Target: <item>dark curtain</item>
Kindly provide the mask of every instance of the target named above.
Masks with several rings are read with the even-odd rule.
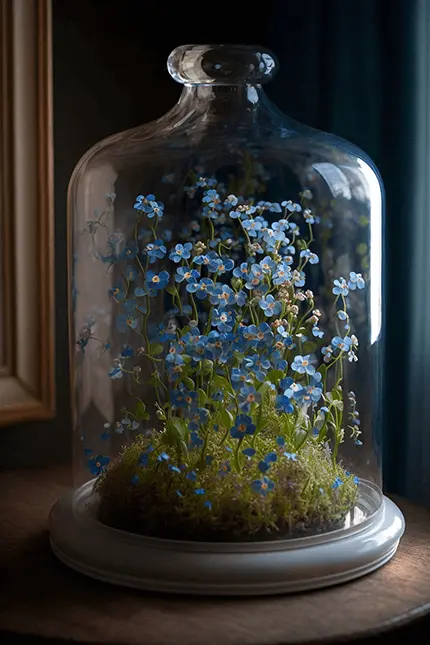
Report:
[[[428,193],[430,185],[430,75],[430,4],[428,0],[355,1],[351,0],[314,1],[302,3],[277,3],[268,36],[282,63],[280,75],[272,96],[279,105],[297,119],[346,138],[365,150],[375,161],[383,176],[386,192],[386,220],[385,253],[386,283],[384,302],[386,323],[385,334],[386,346],[383,443],[385,489],[430,503],[430,274]]]

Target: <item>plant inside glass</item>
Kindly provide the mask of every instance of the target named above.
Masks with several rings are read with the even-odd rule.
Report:
[[[93,487],[99,497],[99,519],[108,525],[149,536],[202,541],[253,541],[299,537],[340,528],[358,500],[359,479],[343,467],[337,452],[345,436],[360,446],[360,421],[354,392],[346,392],[343,375],[344,361],[357,362],[358,339],[351,331],[350,313],[365,284],[360,272],[334,279],[330,296],[337,334],[327,340],[320,325],[321,313],[315,306],[314,294],[304,286],[308,276],[318,269],[319,257],[313,250],[314,227],[321,224],[309,189],[302,190],[297,201],[256,201],[226,187],[222,181],[193,172],[191,184],[182,189],[192,216],[190,225],[172,243],[172,233],[161,225],[165,206],[152,195],[139,195],[134,206],[136,219],[131,239],[124,240],[118,232],[106,230],[109,252],[93,247],[95,257],[122,276],[110,292],[118,311],[116,325],[118,332],[134,331],[136,345],[126,344],[110,369],[111,380],[126,379],[131,404],[122,409],[119,421],[105,426],[103,438],[146,427],[114,460],[87,451],[88,467],[97,478]],[[159,300],[166,311],[165,325],[153,325],[150,311]],[[77,340],[83,353],[93,336],[90,323]],[[87,227],[94,243],[96,230],[107,226],[103,214]],[[142,399],[142,387],[150,385],[154,400]],[[110,345],[100,340],[102,351]]]

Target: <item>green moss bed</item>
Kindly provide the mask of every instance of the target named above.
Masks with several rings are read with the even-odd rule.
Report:
[[[240,444],[229,436],[221,442],[222,433],[211,433],[203,449],[195,448],[187,453],[185,458],[178,454],[167,455],[164,434],[155,432],[151,438],[140,436],[109,464],[96,481],[94,489],[100,497],[99,518],[105,524],[134,533],[163,538],[200,541],[247,541],[272,540],[306,536],[341,528],[348,513],[356,503],[358,495],[358,480],[339,464],[334,464],[329,445],[309,438],[297,453],[289,452],[288,444],[280,446],[275,431],[266,430],[254,442],[255,455],[249,457],[241,451],[251,446],[251,440],[244,439]],[[252,482],[263,481],[265,476],[274,485],[272,490],[256,492]],[[269,454],[276,453],[276,461],[267,462],[268,471],[261,473],[261,461]]]

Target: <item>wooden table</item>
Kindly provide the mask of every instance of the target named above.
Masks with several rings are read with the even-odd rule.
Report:
[[[47,518],[51,505],[66,490],[69,480],[67,468],[0,472],[0,635],[6,635],[1,643],[64,643],[69,640],[87,644],[103,643],[127,645],[269,645],[347,642],[362,643],[418,643],[418,629],[428,634],[427,616],[430,612],[430,511],[401,500],[395,499],[406,516],[407,529],[395,558],[380,570],[354,582],[324,590],[295,595],[246,599],[216,599],[158,595],[118,588],[89,579],[68,569],[56,560],[50,551],[47,528]]]

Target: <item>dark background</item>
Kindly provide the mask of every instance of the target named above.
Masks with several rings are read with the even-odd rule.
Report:
[[[5,429],[0,434],[0,465],[20,466],[67,460],[71,453],[67,350],[66,203],[67,184],[74,166],[85,151],[103,137],[153,119],[167,111],[177,99],[181,88],[168,76],[165,58],[178,44],[220,42],[264,45],[272,49],[280,60],[280,72],[267,89],[268,96],[284,111],[297,120],[347,138],[362,148],[374,159],[386,182],[389,224],[406,202],[405,178],[411,170],[405,154],[413,143],[411,120],[407,118],[411,97],[408,87],[414,82],[409,36],[420,4],[419,0],[392,0],[388,3],[377,0],[275,0],[255,3],[245,2],[145,2],[141,0],[53,0],[54,112],[55,151],[57,414],[55,420]],[[406,413],[400,402],[394,411],[387,408],[387,424],[391,438],[384,444],[387,480],[390,489],[400,493],[403,468],[401,437]],[[389,283],[385,301],[389,319],[393,321],[387,331],[388,347],[397,347],[403,340],[407,324],[406,315],[396,304],[398,282]],[[388,351],[387,372],[393,376],[388,388],[390,395],[400,401],[405,382],[404,353]],[[399,238],[394,225],[387,228],[387,259],[390,264],[406,265],[407,226]]]

